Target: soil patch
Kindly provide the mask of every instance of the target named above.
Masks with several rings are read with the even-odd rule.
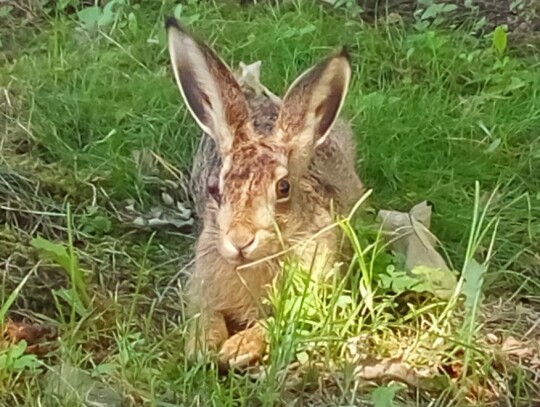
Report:
[[[506,25],[509,31],[521,35],[528,35],[540,32],[540,19],[539,15],[540,5],[539,0],[443,0],[439,1],[421,0],[358,0],[358,4],[362,7],[367,18],[379,18],[392,13],[397,13],[403,18],[410,21],[420,17],[431,4],[445,4],[455,6],[453,10],[444,13],[444,20],[456,26],[465,26],[480,22],[478,31],[490,31],[498,25]],[[434,15],[431,19],[437,18]]]

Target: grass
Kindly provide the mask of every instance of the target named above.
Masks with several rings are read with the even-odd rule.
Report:
[[[505,57],[498,54],[488,38],[474,38],[462,31],[430,30],[419,32],[403,26],[371,27],[349,18],[342,11],[301,3],[243,8],[233,3],[186,3],[182,16],[233,65],[262,59],[262,83],[280,95],[299,73],[337,46],[348,43],[353,57],[354,77],[344,112],[356,129],[361,177],[372,191],[372,206],[403,211],[428,198],[436,207],[432,227],[467,288],[467,275],[473,306],[468,313],[454,295],[449,302],[432,300],[403,304],[400,297],[378,288],[377,274],[384,273],[389,254],[383,243],[362,228],[355,228],[357,261],[350,266],[349,285],[334,281],[332,293],[308,280],[292,264],[281,295],[272,299],[279,311],[270,324],[273,349],[265,378],[231,374],[223,378],[207,367],[188,368],[182,354],[184,329],[182,296],[183,270],[191,255],[193,236],[176,231],[136,229],[126,220],[128,203],[144,214],[161,202],[160,193],[165,189],[182,203],[189,200],[184,191],[163,180],[176,180],[148,151],[182,171],[188,169],[200,133],[188,115],[171,77],[162,19],[176,8],[170,1],[126,3],[113,24],[98,31],[83,27],[76,15],[61,11],[47,16],[35,9],[32,21],[24,23],[14,11],[1,26],[0,85],[1,140],[0,257],[3,269],[2,304],[12,303],[9,294],[22,282],[19,295],[11,309],[13,318],[30,317],[62,332],[59,345],[46,360],[25,360],[26,366],[5,362],[0,378],[0,401],[6,405],[36,406],[51,403],[42,373],[67,362],[120,389],[129,405],[169,406],[184,405],[275,405],[278,401],[332,405],[357,404],[374,396],[368,380],[358,380],[356,369],[368,355],[384,360],[403,353],[415,368],[429,370],[436,388],[429,391],[381,386],[378,393],[397,391],[396,405],[460,405],[490,401],[486,390],[496,383],[506,405],[529,405],[540,396],[527,364],[503,364],[482,340],[488,332],[525,339],[540,335],[516,310],[521,305],[538,317],[540,253],[540,60],[533,44],[510,44]],[[67,254],[69,273],[30,244],[38,235],[62,245]],[[68,304],[82,287],[69,284],[83,276],[89,281],[85,287],[90,300],[76,310]],[[313,365],[290,364],[294,358],[311,358]],[[484,224],[474,223],[486,206]]]

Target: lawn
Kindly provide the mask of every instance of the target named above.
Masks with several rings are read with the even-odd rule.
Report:
[[[482,22],[474,13],[456,28],[448,10],[435,9],[436,22],[421,12],[403,19],[397,13],[364,22],[350,0],[338,8],[324,2],[294,1],[241,5],[232,1],[109,1],[103,8],[82,0],[8,2],[0,0],[0,327],[0,406],[78,406],[102,396],[102,406],[266,405],[295,404],[301,405],[448,406],[483,405],[531,406],[540,401],[540,42],[534,33],[518,35]],[[353,125],[357,141],[358,171],[370,192],[362,219],[342,222],[357,252],[344,284],[334,282],[333,291],[308,280],[293,263],[284,268],[285,281],[271,299],[277,311],[270,321],[270,355],[258,371],[221,373],[211,366],[188,364],[183,355],[185,328],[183,292],[197,230],[186,180],[201,133],[183,103],[171,71],[163,18],[172,14],[213,47],[232,66],[262,60],[261,82],[279,96],[300,73],[344,43],[351,52],[353,81],[342,113]],[[440,251],[458,274],[457,289],[449,298],[412,295],[406,283],[399,289],[384,282],[400,280],[400,259],[383,242],[373,222],[378,209],[405,211],[427,199],[435,206],[430,228],[440,241]]]

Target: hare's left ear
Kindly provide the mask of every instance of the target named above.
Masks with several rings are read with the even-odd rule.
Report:
[[[295,159],[299,159],[298,153],[302,156],[311,157],[312,150],[324,142],[340,112],[348,90],[351,76],[351,70],[348,53],[344,49],[339,53],[330,57],[306,71],[291,85],[284,98],[276,126],[279,134],[290,146]]]

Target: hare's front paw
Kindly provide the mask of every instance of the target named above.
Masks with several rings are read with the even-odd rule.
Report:
[[[253,326],[243,331],[237,333],[225,341],[221,348],[219,355],[219,361],[221,366],[229,368],[245,368],[261,360],[267,347],[266,334],[266,330],[262,324],[258,323]]]

